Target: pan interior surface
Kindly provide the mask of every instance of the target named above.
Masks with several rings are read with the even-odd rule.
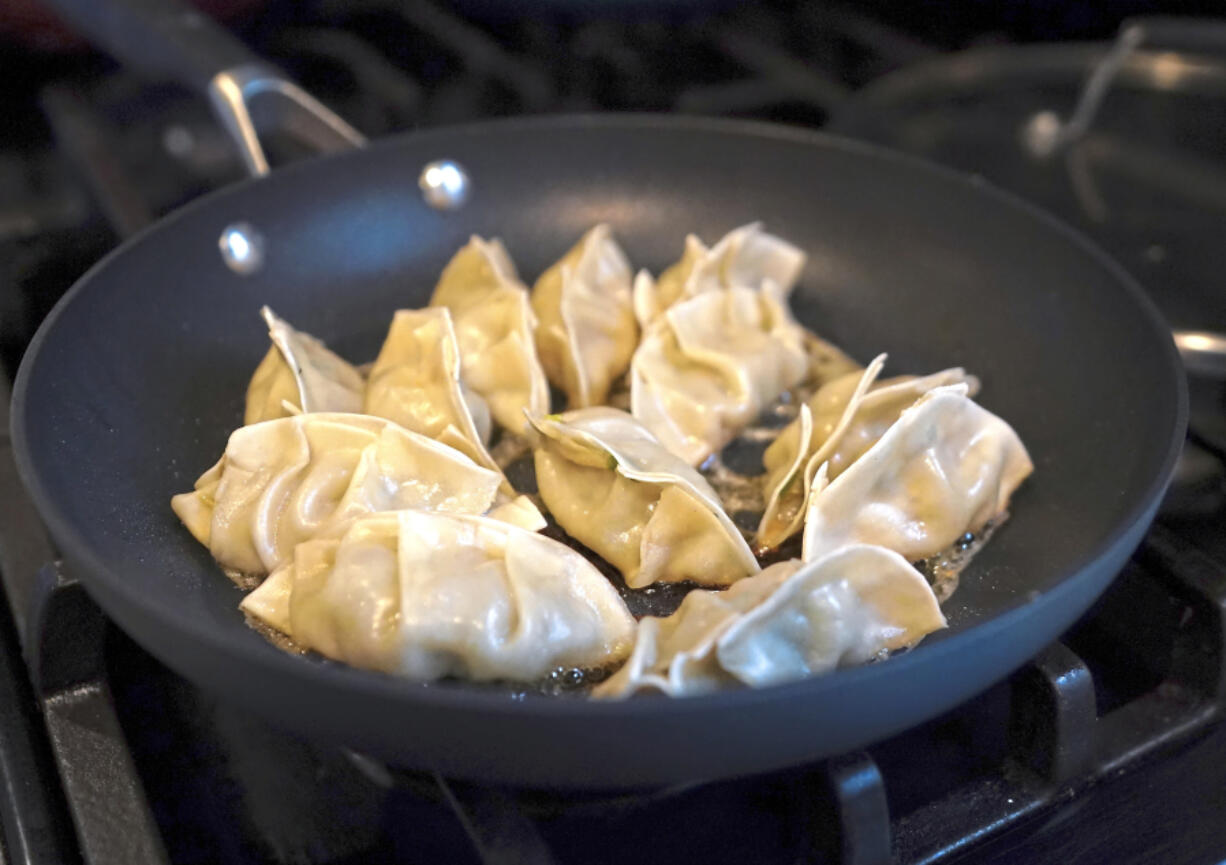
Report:
[[[1184,387],[1168,331],[1139,291],[1118,268],[1062,226],[1011,199],[921,163],[827,137],[747,124],[655,118],[574,118],[480,125],[389,140],[366,150],[298,166],[216,194],[171,216],[97,265],[59,305],[37,335],[20,373],[14,403],[14,438],[24,478],[71,566],[115,620],[178,671],[301,730],[368,749],[395,762],[476,778],[558,786],[619,787],[741,774],[843,751],[934,715],[999,678],[1063,630],[1106,584],[1152,517],[1183,437]],[[172,514],[168,501],[215,461],[240,420],[246,383],[269,344],[258,310],[263,304],[357,363],[374,358],[395,309],[425,305],[443,265],[471,234],[501,237],[528,284],[594,223],[609,221],[634,266],[658,271],[679,257],[688,231],[710,241],[752,219],[801,247],[810,258],[791,302],[798,319],[863,362],[888,350],[887,376],[962,365],[982,379],[981,403],[1013,424],[1033,455],[1036,472],[1015,497],[1011,517],[969,568],[946,610],[950,629],[886,663],[782,687],[683,700],[646,699],[614,704],[543,698],[515,701],[461,686],[422,686],[282,654],[247,627],[236,607],[241,595]],[[421,166],[438,157],[460,161],[473,181],[470,203],[443,213],[426,207],[416,185]],[[218,254],[218,237],[235,222],[251,223],[264,238],[265,266],[249,276],[233,273]]]

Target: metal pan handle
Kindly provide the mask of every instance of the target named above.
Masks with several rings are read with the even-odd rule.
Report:
[[[1076,105],[1067,120],[1063,120],[1053,111],[1040,112],[1030,119],[1023,131],[1023,143],[1032,156],[1046,158],[1066,149],[1085,136],[1092,126],[1102,103],[1120,71],[1131,56],[1144,44],[1169,46],[1175,49],[1189,51],[1220,51],[1226,48],[1226,24],[1216,18],[1147,16],[1128,19],[1121,24],[1116,40],[1110,49],[1090,71]]]
[[[66,22],[86,38],[124,64],[152,78],[177,82],[207,97],[223,126],[233,139],[250,174],[258,176],[268,173],[269,165],[257,130],[279,129],[323,153],[363,146],[364,136],[279,71],[253,54],[238,40],[184,0],[48,0]]]
[[[1189,373],[1219,379],[1226,379],[1226,335],[1205,331],[1190,331],[1176,330],[1173,335],[1186,369]]]

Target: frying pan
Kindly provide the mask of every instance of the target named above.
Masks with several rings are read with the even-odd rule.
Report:
[[[1002,678],[1065,630],[1109,583],[1152,519],[1182,443],[1187,398],[1170,332],[1133,280],[1075,232],[1015,198],[910,158],[820,134],[764,125],[671,117],[613,116],[516,120],[421,132],[294,166],[217,192],[167,217],[99,262],[55,307],[30,345],[15,386],[12,433],[21,473],[68,564],[110,616],[153,654],[188,678],[299,733],[353,747],[391,763],[479,781],[552,788],[629,789],[734,776],[797,764],[858,747],[936,715]],[[792,304],[800,320],[863,359],[886,347],[895,370],[923,371],[962,363],[983,379],[983,404],[1012,422],[1033,453],[1037,471],[1015,498],[1012,516],[970,568],[946,609],[950,628],[891,660],[783,686],[683,699],[646,698],[610,703],[491,691],[455,682],[425,686],[276,650],[243,623],[237,590],[175,519],[168,501],[214,461],[241,417],[242,394],[268,342],[256,310],[265,303],[356,361],[374,357],[394,309],[424,304],[443,265],[472,232],[503,237],[526,278],[533,279],[594,222],[610,221],[634,264],[659,269],[678,257],[687,230],[709,239],[756,218],[810,253]],[[462,207],[436,210],[420,194],[419,171],[442,156],[466,166],[472,194]],[[93,0],[62,3],[93,36],[119,52],[154,40],[139,13],[108,33],[90,16]],[[183,28],[163,17],[156,45],[160,64],[190,83],[211,80],[196,20],[190,70],[173,64]],[[236,222],[263,238],[261,267],[230,269],[217,241]]]
[[[1215,254],[1226,209],[1226,153],[1219,122],[1226,99],[1226,23],[1220,20],[1147,18],[1125,21],[1115,43],[1048,44],[980,47],[893,70],[855,93],[834,112],[826,129],[903,150],[984,177],[1041,205],[1086,232],[1142,280],[1169,321],[1177,328],[1226,332],[1226,296],[1220,290],[1220,257]],[[1215,357],[1186,336],[1176,340],[1202,368]],[[1059,128],[1058,139],[1035,138],[1035,129]]]

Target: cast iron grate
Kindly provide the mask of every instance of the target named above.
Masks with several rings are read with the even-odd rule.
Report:
[[[1177,533],[1156,527],[1103,601],[1073,631],[1012,678],[945,716],[857,754],[778,775],[615,799],[571,801],[546,794],[487,789],[390,771],[361,757],[300,742],[213,700],[172,675],[109,625],[70,576],[63,573],[15,477],[7,437],[7,393],[0,393],[0,570],[5,590],[0,617],[0,805],[5,861],[110,863],[405,862],[678,862],[948,863],[965,857],[1088,860],[1108,842],[1122,862],[1131,837],[1137,861],[1176,860],[1140,837],[1157,807],[1143,791],[1164,782],[1181,789],[1181,855],[1189,862],[1222,855],[1220,768],[1226,737],[1216,719],[1223,691],[1223,568]],[[854,86],[932,51],[924,42],[841,6],[777,3],[708,12],[586,19],[547,15],[496,24],[474,24],[438,3],[280,3],[244,35],[370,135],[486,116],[547,110],[656,110],[727,114],[818,125]],[[116,241],[165,211],[241,174],[235,157],[201,103],[169,88],[151,88],[124,74],[98,79],[92,61],[42,87],[38,103],[55,156],[40,139],[18,154],[0,153],[0,260],[0,348],[10,369],[39,319],[75,276]],[[1214,460],[1207,482],[1221,508],[1221,465]],[[20,639],[29,669],[14,663]]]

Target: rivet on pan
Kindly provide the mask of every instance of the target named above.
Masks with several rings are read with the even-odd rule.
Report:
[[[1058,115],[1049,110],[1036,113],[1025,123],[1022,129],[1022,142],[1027,151],[1033,156],[1040,158],[1045,158],[1051,156],[1059,143],[1063,125]]]
[[[420,174],[418,183],[427,204],[435,209],[444,210],[455,209],[463,205],[469,196],[470,183],[467,173],[458,163],[450,160],[435,160],[425,165]]]
[[[223,260],[232,271],[241,275],[250,275],[261,269],[264,259],[264,240],[261,234],[248,223],[238,222],[224,228],[219,239],[219,247]]]

